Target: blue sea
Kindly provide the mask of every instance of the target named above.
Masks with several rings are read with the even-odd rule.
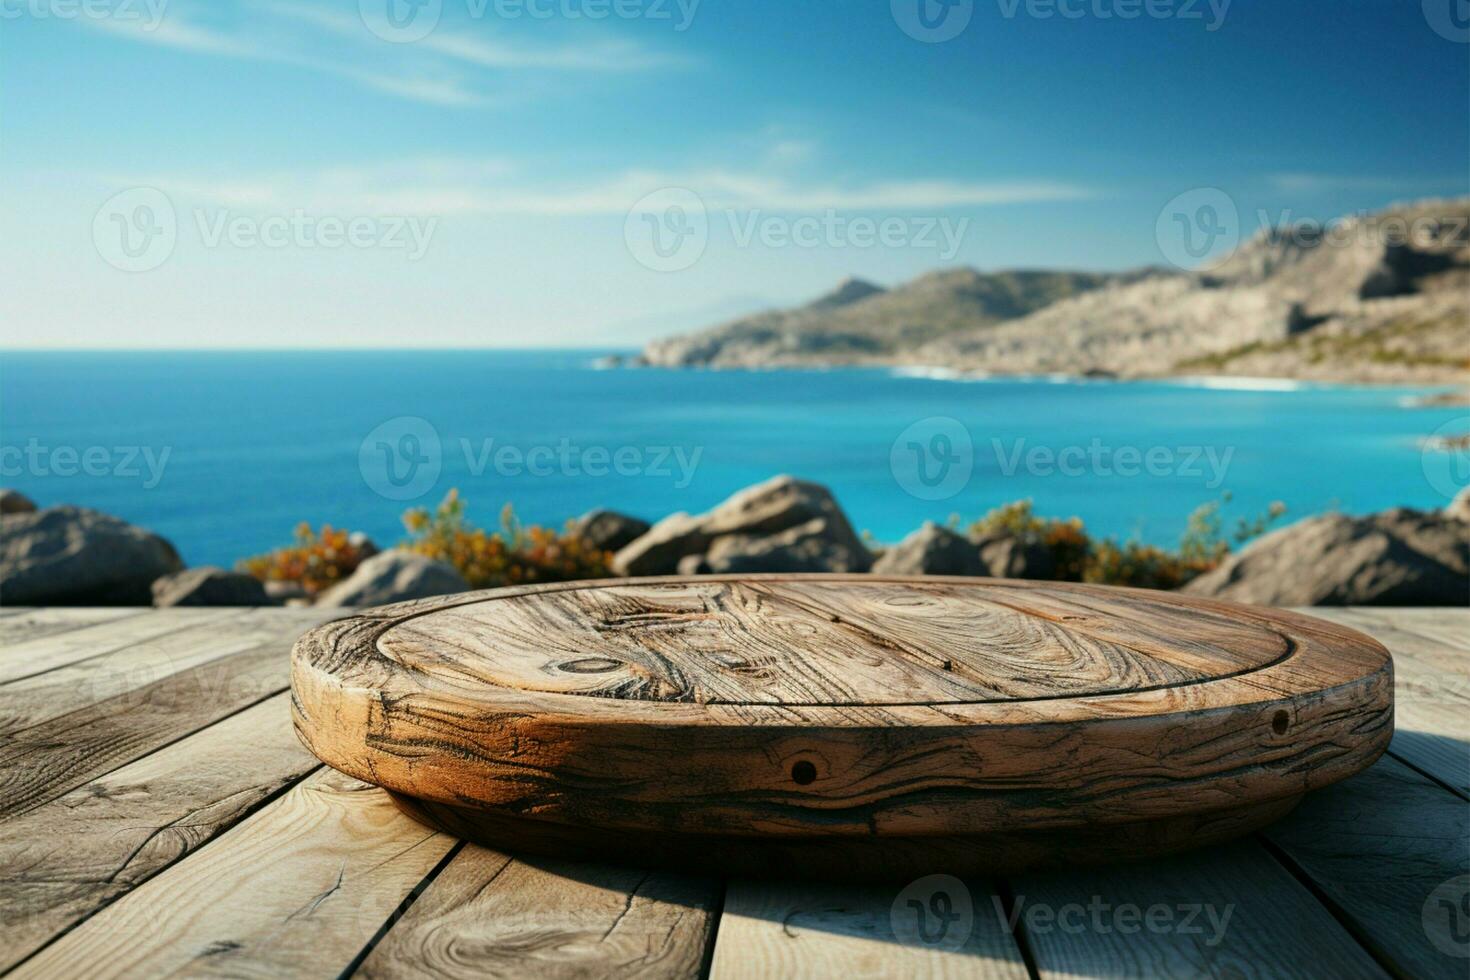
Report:
[[[493,526],[507,501],[525,523],[556,524],[598,506],[647,517],[706,509],[740,488],[783,472],[829,485],[857,527],[894,542],[927,519],[973,518],[1004,502],[1030,497],[1039,514],[1081,518],[1092,532],[1172,545],[1195,507],[1228,494],[1227,523],[1284,502],[1289,520],[1335,508],[1358,513],[1395,505],[1442,506],[1449,492],[1443,462],[1423,457],[1420,441],[1438,428],[1469,429],[1463,408],[1407,408],[1412,389],[1178,381],[1121,383],[1048,379],[958,380],[878,369],[736,372],[599,369],[590,351],[32,353],[0,353],[0,480],[45,505],[68,502],[110,512],[168,536],[191,564],[226,564],[286,542],[300,520],[366,531],[382,545],[402,538],[401,514],[458,488],[472,519]]]

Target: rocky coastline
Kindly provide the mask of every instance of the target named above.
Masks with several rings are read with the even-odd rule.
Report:
[[[627,366],[738,369],[798,367],[877,366],[943,370],[960,376],[1033,375],[1133,378],[1204,376],[1425,385],[1470,384],[1470,358],[1464,343],[1470,331],[1470,200],[1420,202],[1322,224],[1296,224],[1264,230],[1225,259],[1198,270],[1147,268],[1119,274],[1020,269],[988,273],[966,268],[937,271],[889,289],[851,278],[807,305],[768,312],[650,343]]]
[[[703,514],[673,513],[655,522],[600,509],[569,523],[566,534],[587,550],[606,556],[606,574],[625,576],[830,572],[889,575],[955,575],[1046,580],[1078,578],[1055,545],[1022,528],[956,529],[927,522],[895,545],[880,548],[862,540],[827,487],[783,475],[742,490]],[[362,607],[466,591],[472,586],[454,565],[405,548],[378,549],[364,538],[352,543],[356,562],[345,578],[312,596],[290,581],[264,581],[251,574],[214,567],[185,568],[172,544],[154,533],[93,510],[64,505],[40,509],[16,491],[0,490],[0,606],[82,605],[249,606],[311,603],[331,607]],[[1182,587],[1185,592],[1264,605],[1396,605],[1449,606],[1470,604],[1470,489],[1441,510],[1398,508],[1359,517],[1335,513],[1312,516],[1261,536],[1238,551],[1223,555]]]

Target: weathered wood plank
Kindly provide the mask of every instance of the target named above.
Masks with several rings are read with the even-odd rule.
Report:
[[[403,901],[455,844],[454,840],[425,828],[399,813],[382,791],[326,769],[303,781],[249,819],[125,895],[24,962],[11,976],[32,978],[77,977],[335,977],[347,968]]]
[[[1306,797],[1296,813],[1265,831],[1265,837],[1325,895],[1380,960],[1391,963],[1402,976],[1464,980],[1469,968],[1463,956],[1450,955],[1451,948],[1467,949],[1463,938],[1454,936],[1451,924],[1465,920],[1426,919],[1425,908],[1442,885],[1458,901],[1470,887],[1470,804],[1392,758],[1384,758],[1364,773]]]
[[[290,724],[288,696],[283,693],[80,787],[36,809],[0,823],[0,969],[8,969],[60,933],[218,835],[277,792],[320,766],[299,743]]]
[[[111,695],[98,702],[84,689],[86,673],[77,678],[77,691],[59,690],[49,682],[38,690],[81,706],[9,734],[0,743],[0,818],[29,811],[84,783],[285,689],[288,682],[288,650],[304,623],[327,616],[331,611],[263,612],[253,622],[245,649],[171,673],[172,661],[147,654],[131,675],[127,656],[99,668],[104,676],[98,688]],[[38,691],[27,690],[24,699],[13,697],[0,687],[0,717],[49,713]],[[215,653],[238,648],[219,623],[207,638],[188,636],[188,643],[177,652],[187,661],[192,661],[191,645],[213,641]]]
[[[78,607],[80,608],[0,609],[0,661],[9,658],[9,651],[4,648],[54,635],[103,623],[146,614],[152,611],[145,607]]]
[[[167,678],[199,666],[285,639],[288,645],[304,629],[329,617],[329,612],[320,610],[246,610],[229,617],[128,646],[0,686],[0,734],[11,734],[53,719],[147,688]]]
[[[448,864],[369,955],[356,975],[364,978],[581,977],[693,978],[698,976],[712,935],[721,886],[714,880],[600,865],[553,861],[525,861],[467,844]]]
[[[0,651],[0,686],[52,670],[215,621],[242,616],[240,609],[175,609],[150,611],[116,621],[101,622],[59,634],[16,643]]]
[[[1169,860],[1105,869],[1078,869],[1026,876],[1014,880],[1011,913],[1042,978],[1162,976],[1179,977],[1365,978],[1387,975],[1320,903],[1257,842],[1252,840]]]
[[[711,973],[712,980],[762,980],[769,977],[955,977],[1024,980],[1028,974],[1015,941],[1005,928],[994,893],[987,887],[965,885],[948,878],[937,891],[922,882],[903,892],[897,887],[854,887],[788,882],[730,882],[718,930]]]
[[[1395,659],[1395,730],[1391,752],[1463,794],[1470,794],[1470,644],[1460,635],[1448,632],[1454,621],[1461,623],[1460,633],[1470,634],[1470,610],[1416,610],[1337,608],[1317,610],[1322,616],[1369,633],[1387,646]]]

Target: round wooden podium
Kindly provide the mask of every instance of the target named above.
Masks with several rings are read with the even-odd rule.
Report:
[[[1361,633],[1302,615],[1144,590],[986,579],[769,575],[596,581],[494,590],[384,607],[318,627],[299,639],[292,656],[293,713],[302,742],[329,766],[389,789],[403,809],[432,826],[497,849],[751,875],[802,874],[849,878],[978,873],[1159,855],[1238,836],[1285,814],[1303,794],[1367,767],[1385,750],[1392,733],[1392,662],[1383,646]]]

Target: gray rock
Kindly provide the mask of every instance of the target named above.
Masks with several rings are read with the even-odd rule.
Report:
[[[358,553],[360,561],[378,555],[381,550],[365,532],[356,531],[349,534],[348,542]]]
[[[832,559],[850,567],[840,570],[865,571],[871,566],[871,556],[826,487],[783,475],[740,491],[704,515],[673,514],[654,525],[649,531],[620,550],[614,557],[614,569],[622,575],[658,575],[675,573],[682,559],[709,551],[720,537],[732,536],[753,538],[773,536],[820,518],[824,522],[822,531]],[[814,545],[803,545],[803,553],[813,553]],[[748,541],[738,548],[749,551]],[[785,547],[777,542],[772,548]]]
[[[467,591],[470,587],[458,571],[448,564],[403,549],[391,549],[380,553],[360,564],[348,578],[326,590],[318,597],[316,605],[332,607],[385,605],[391,603]]]
[[[32,500],[18,491],[10,488],[0,488],[0,515],[35,512],[37,508]]]
[[[1466,487],[1460,491],[1444,510],[1446,516],[1465,522],[1470,522],[1470,487]]]
[[[930,522],[927,522],[896,545],[890,548],[873,564],[873,574],[894,575],[937,575],[978,576],[987,574],[976,544],[958,533]]]
[[[692,556],[701,556],[712,540],[702,529],[700,519],[679,511],[658,521],[649,531],[621,549],[614,555],[613,568],[617,574],[631,576],[669,574],[677,570],[682,559]]]
[[[35,512],[9,513],[0,518],[0,602],[11,605],[150,605],[152,600],[151,584],[158,578],[183,568],[175,548],[164,538],[111,516],[85,508],[58,506]]]
[[[299,581],[272,580],[264,583],[264,589],[272,604],[281,604],[304,603],[309,598],[305,588]]]
[[[1185,592],[1265,605],[1465,605],[1470,602],[1470,524],[1438,513],[1398,508],[1361,518],[1332,513],[1310,518],[1265,536],[1225,560],[1219,567],[1184,586]]]
[[[153,604],[158,607],[187,606],[262,606],[275,604],[260,581],[250,575],[229,571],[213,566],[205,566],[186,570],[161,577],[152,583]]]
[[[621,549],[649,531],[651,526],[648,522],[635,517],[603,509],[596,509],[585,514],[572,524],[571,533],[595,550],[615,552]]]
[[[840,532],[835,532],[827,518],[818,517],[795,527],[770,535],[725,535],[715,539],[706,555],[685,558],[678,567],[681,574],[737,574],[760,573],[852,572],[867,571],[872,562],[871,556],[859,541],[855,550]]]
[[[1040,580],[1049,580],[1054,577],[1056,568],[1054,555],[1043,543],[1024,539],[1008,532],[996,532],[980,538],[973,542],[984,570],[981,574],[999,578],[1014,578]]]

